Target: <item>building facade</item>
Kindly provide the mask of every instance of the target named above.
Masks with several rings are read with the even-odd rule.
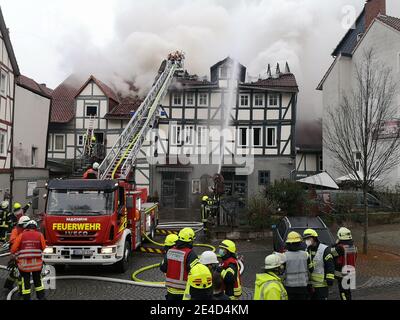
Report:
[[[327,121],[327,111],[331,108],[338,105],[345,94],[355,86],[355,70],[356,66],[362,64],[364,60],[364,53],[372,48],[376,59],[392,70],[393,81],[400,82],[400,19],[386,15],[386,0],[369,0],[366,4],[363,10],[358,17],[354,28],[350,29],[346,34],[332,54],[334,61],[322,79],[317,89],[323,91],[323,118],[324,126],[328,125]],[[334,159],[325,146],[323,146],[323,151],[324,167],[335,180],[345,174],[337,170],[337,165]],[[396,167],[386,176],[380,178],[388,185],[393,185],[400,182],[400,168]],[[360,154],[360,150],[354,150],[354,159],[356,166]],[[394,101],[400,101],[399,95]]]
[[[255,82],[246,82],[246,68],[241,65],[235,68],[233,59],[227,58],[210,67],[211,81],[200,80],[195,76],[185,74],[176,78],[162,104],[166,116],[159,120],[158,128],[160,134],[157,145],[157,154],[161,162],[151,167],[151,181],[150,190],[158,196],[163,206],[173,208],[185,208],[198,207],[201,196],[210,192],[210,181],[216,173],[221,172],[225,180],[226,195],[238,195],[246,198],[261,191],[273,181],[283,178],[290,178],[291,173],[295,168],[295,139],[296,109],[298,88],[295,77],[289,70],[288,65],[284,73],[278,70],[273,76],[269,71],[269,77]],[[248,174],[238,174],[236,169],[245,165],[238,163],[243,156],[253,160],[252,169]],[[232,94],[230,84],[231,80],[236,83]],[[217,161],[224,153],[224,162]],[[209,154],[216,154],[215,162]]]

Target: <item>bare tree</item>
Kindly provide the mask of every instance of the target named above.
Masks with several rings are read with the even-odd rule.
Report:
[[[330,106],[324,125],[324,144],[335,161],[335,167],[339,172],[350,175],[362,188],[364,197],[364,232],[363,251],[366,255],[368,248],[368,208],[367,193],[377,179],[384,176],[394,169],[400,162],[400,135],[397,106],[394,104],[398,88],[392,77],[391,70],[376,59],[373,48],[363,52],[363,62],[356,65],[355,69],[353,87],[349,89],[348,93],[343,93],[339,105]],[[388,128],[393,130],[388,133]]]

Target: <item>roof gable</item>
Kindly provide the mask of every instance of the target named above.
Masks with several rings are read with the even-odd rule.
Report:
[[[13,48],[9,35],[9,32],[6,26],[6,24],[2,13],[1,6],[0,8],[0,27],[1,33],[3,37],[6,49],[15,75],[18,76],[20,75],[20,71],[18,66],[16,57]]]
[[[114,100],[115,102],[119,102],[119,100],[117,96],[113,90],[108,86],[104,83],[102,82],[92,75],[89,78],[82,86],[78,91],[75,96],[75,98],[80,95],[85,88],[92,82],[94,82],[100,89],[104,94],[104,95],[110,99]]]

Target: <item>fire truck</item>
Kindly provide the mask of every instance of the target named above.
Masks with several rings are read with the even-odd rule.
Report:
[[[139,247],[144,239],[144,235],[153,238],[158,221],[158,204],[147,202],[147,189],[140,189],[135,187],[134,176],[136,158],[148,134],[163,113],[161,102],[167,92],[175,73],[183,70],[183,54],[170,54],[164,69],[152,87],[142,104],[134,114],[129,123],[101,164],[98,170],[98,179],[84,179],[52,180],[47,184],[46,209],[42,218],[42,228],[47,244],[42,257],[46,263],[57,266],[94,264],[103,265],[115,265],[119,272],[125,272],[128,268],[131,252]]]

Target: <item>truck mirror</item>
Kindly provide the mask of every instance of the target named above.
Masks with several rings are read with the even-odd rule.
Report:
[[[35,188],[33,191],[32,204],[32,208],[33,210],[37,210],[39,207],[39,189]]]
[[[133,209],[134,207],[133,197],[127,197],[126,200],[126,208],[129,209]]]

